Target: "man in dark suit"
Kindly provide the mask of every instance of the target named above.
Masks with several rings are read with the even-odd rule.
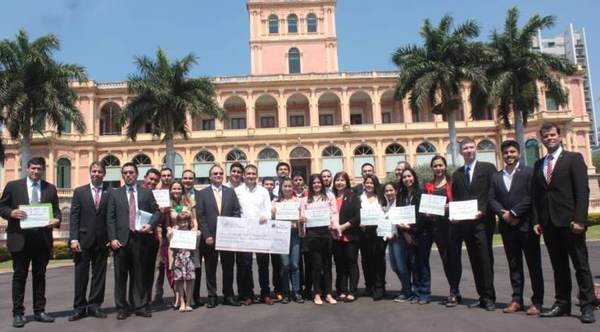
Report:
[[[192,307],[200,307],[204,305],[204,303],[200,298],[201,279],[202,273],[202,258],[200,254],[200,249],[202,238],[198,236],[196,245],[197,251],[194,256],[195,262],[195,274],[194,285],[192,294],[193,296],[193,300]],[[199,197],[199,190],[195,189],[194,185],[196,180],[196,175],[194,171],[187,169],[182,172],[182,176],[181,181],[184,188],[184,192],[192,203],[192,207],[196,205],[196,197]]]
[[[489,163],[476,160],[476,144],[471,138],[464,138],[460,144],[460,152],[466,164],[453,173],[452,191],[455,201],[477,200],[478,212],[476,218],[472,220],[450,221],[449,234],[448,257],[450,270],[449,274],[451,293],[446,302],[446,306],[452,307],[462,300],[459,290],[459,286],[462,273],[461,255],[462,251],[462,242],[465,242],[471,264],[477,291],[479,295],[479,300],[468,307],[481,307],[489,311],[495,310],[495,292],[493,284],[493,262],[491,258],[491,241],[489,229],[493,214],[487,213],[488,195],[492,176],[496,171],[495,166]]]
[[[138,170],[135,164],[129,162],[122,165],[121,172],[125,185],[112,191],[109,196],[107,216],[107,230],[111,248],[114,252],[115,272],[115,302],[117,310],[117,319],[121,320],[127,318],[128,309],[134,310],[137,316],[146,317],[152,316],[148,310],[147,281],[144,274],[148,260],[149,249],[147,245],[149,237],[153,236],[152,232],[156,227],[160,218],[160,213],[152,191],[136,184],[138,176]],[[128,277],[133,279],[131,296],[130,297],[132,303],[127,304],[127,281]],[[151,215],[148,222],[139,227],[135,226],[147,213]]]
[[[200,248],[200,252],[205,261],[206,277],[206,285],[209,297],[207,307],[214,308],[217,304],[216,277],[217,256],[220,256],[223,278],[223,286],[224,304],[235,306],[241,306],[240,302],[234,298],[233,286],[234,270],[234,264],[236,261],[236,252],[221,251],[217,252],[215,249],[217,221],[218,216],[236,217],[240,217],[241,213],[240,205],[234,190],[222,185],[224,172],[220,165],[213,165],[209,171],[210,185],[199,192],[196,198],[196,213],[202,236],[202,240]],[[237,271],[238,289],[243,278],[240,274],[240,260],[238,259]]]
[[[7,236],[7,246],[13,260],[12,298],[13,304],[13,327],[23,327],[25,323],[24,313],[25,309],[23,304],[27,277],[30,265],[32,266],[33,306],[35,320],[42,322],[54,322],[54,318],[45,313],[46,297],[45,299],[46,268],[50,257],[53,244],[52,229],[60,227],[61,215],[59,209],[57,192],[55,186],[42,179],[46,166],[45,159],[36,156],[27,162],[27,177],[22,179],[9,182],[4,189],[0,202],[0,216],[8,221],[6,232]],[[27,218],[27,213],[19,209],[19,205],[38,204],[42,203],[51,203],[54,218],[50,219],[46,227],[26,229],[21,229],[21,220]]]
[[[89,169],[91,182],[74,190],[71,206],[70,221],[70,247],[74,253],[75,275],[74,313],[69,317],[69,321],[76,321],[88,315],[100,318],[106,318],[106,314],[99,309],[104,301],[106,271],[108,252],[108,241],[106,225],[106,211],[109,194],[107,185],[103,185],[103,180],[106,173],[105,166],[100,162],[96,161],[91,164]],[[86,296],[90,270],[92,275],[89,298]]]
[[[533,169],[519,163],[521,154],[519,144],[513,140],[507,140],[501,144],[501,149],[505,167],[493,176],[489,194],[490,208],[500,221],[499,226],[509,267],[511,284],[513,290],[512,301],[504,310],[505,314],[524,310],[523,297],[524,284],[523,255],[526,259],[533,291],[532,304],[527,311],[527,315],[539,315],[543,303],[544,289],[540,249],[540,237],[534,233],[530,220],[531,214],[531,197],[530,192]]]
[[[587,172],[587,167],[581,154],[564,150],[561,146],[562,139],[559,127],[551,122],[542,125],[540,132],[543,144],[549,153],[535,163],[532,185],[533,221],[535,231],[538,235],[543,233],[544,239],[550,258],[554,273],[555,291],[555,302],[550,310],[542,313],[540,317],[556,317],[571,314],[571,273],[569,263],[570,258],[574,268],[579,290],[579,300],[582,314],[580,320],[584,323],[591,323],[595,322],[594,309],[595,298],[593,280],[588,260],[588,254],[585,239],[585,234],[588,224],[587,218],[589,202],[589,192]]]

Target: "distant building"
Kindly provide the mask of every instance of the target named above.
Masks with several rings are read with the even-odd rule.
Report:
[[[569,24],[565,32],[554,37],[548,38],[543,38],[539,30],[538,35],[534,40],[534,48],[539,50],[544,53],[556,55],[566,58],[569,62],[578,66],[583,70],[583,84],[586,110],[591,120],[592,132],[590,132],[590,141],[594,146],[598,145],[598,130],[597,115],[595,112],[594,97],[592,83],[592,76],[591,69],[589,65],[589,56],[587,46],[587,41],[584,27],[578,31],[574,29],[573,24]],[[546,98],[546,107],[549,109],[556,109],[556,103],[550,98]]]

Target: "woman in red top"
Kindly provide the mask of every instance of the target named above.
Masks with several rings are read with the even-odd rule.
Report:
[[[433,179],[425,184],[425,194],[447,196],[446,212],[446,216],[426,215],[426,217],[432,221],[433,227],[433,239],[438,249],[442,263],[445,275],[448,281],[449,272],[447,254],[449,232],[448,207],[448,202],[453,200],[451,188],[452,184],[452,180],[447,171],[447,160],[442,156],[438,155],[433,157],[430,163],[433,173]],[[444,304],[452,306],[454,301],[445,300]],[[459,294],[458,290],[451,290],[449,294]]]

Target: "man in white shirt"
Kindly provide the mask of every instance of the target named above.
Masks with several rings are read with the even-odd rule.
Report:
[[[257,167],[253,165],[247,165],[244,170],[244,184],[239,186],[235,189],[241,208],[241,212],[242,218],[257,220],[261,222],[265,222],[271,218],[271,202],[269,192],[263,187],[257,185],[258,173]],[[256,254],[259,271],[259,281],[261,289],[261,301],[269,305],[273,305],[269,285],[269,262],[270,254],[264,254],[258,253]],[[252,304],[254,296],[253,292],[252,269],[252,254],[242,255],[245,281],[244,284],[243,304],[248,305]]]
[[[244,166],[239,162],[235,162],[231,164],[229,173],[229,181],[223,185],[225,186],[234,189],[243,184],[242,182],[243,178],[242,178],[244,170]]]

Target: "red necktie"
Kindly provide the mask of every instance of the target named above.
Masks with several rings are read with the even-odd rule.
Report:
[[[130,187],[129,190],[130,194],[129,201],[129,227],[131,231],[135,231],[136,217],[136,204],[134,192],[133,188]]]
[[[547,158],[547,167],[546,178],[547,184],[550,184],[552,178],[553,166],[553,159],[554,159],[553,155],[549,155]]]
[[[94,197],[94,204],[96,211],[99,207],[100,199],[99,191],[100,193],[100,188],[98,188],[94,187],[95,192]]]

